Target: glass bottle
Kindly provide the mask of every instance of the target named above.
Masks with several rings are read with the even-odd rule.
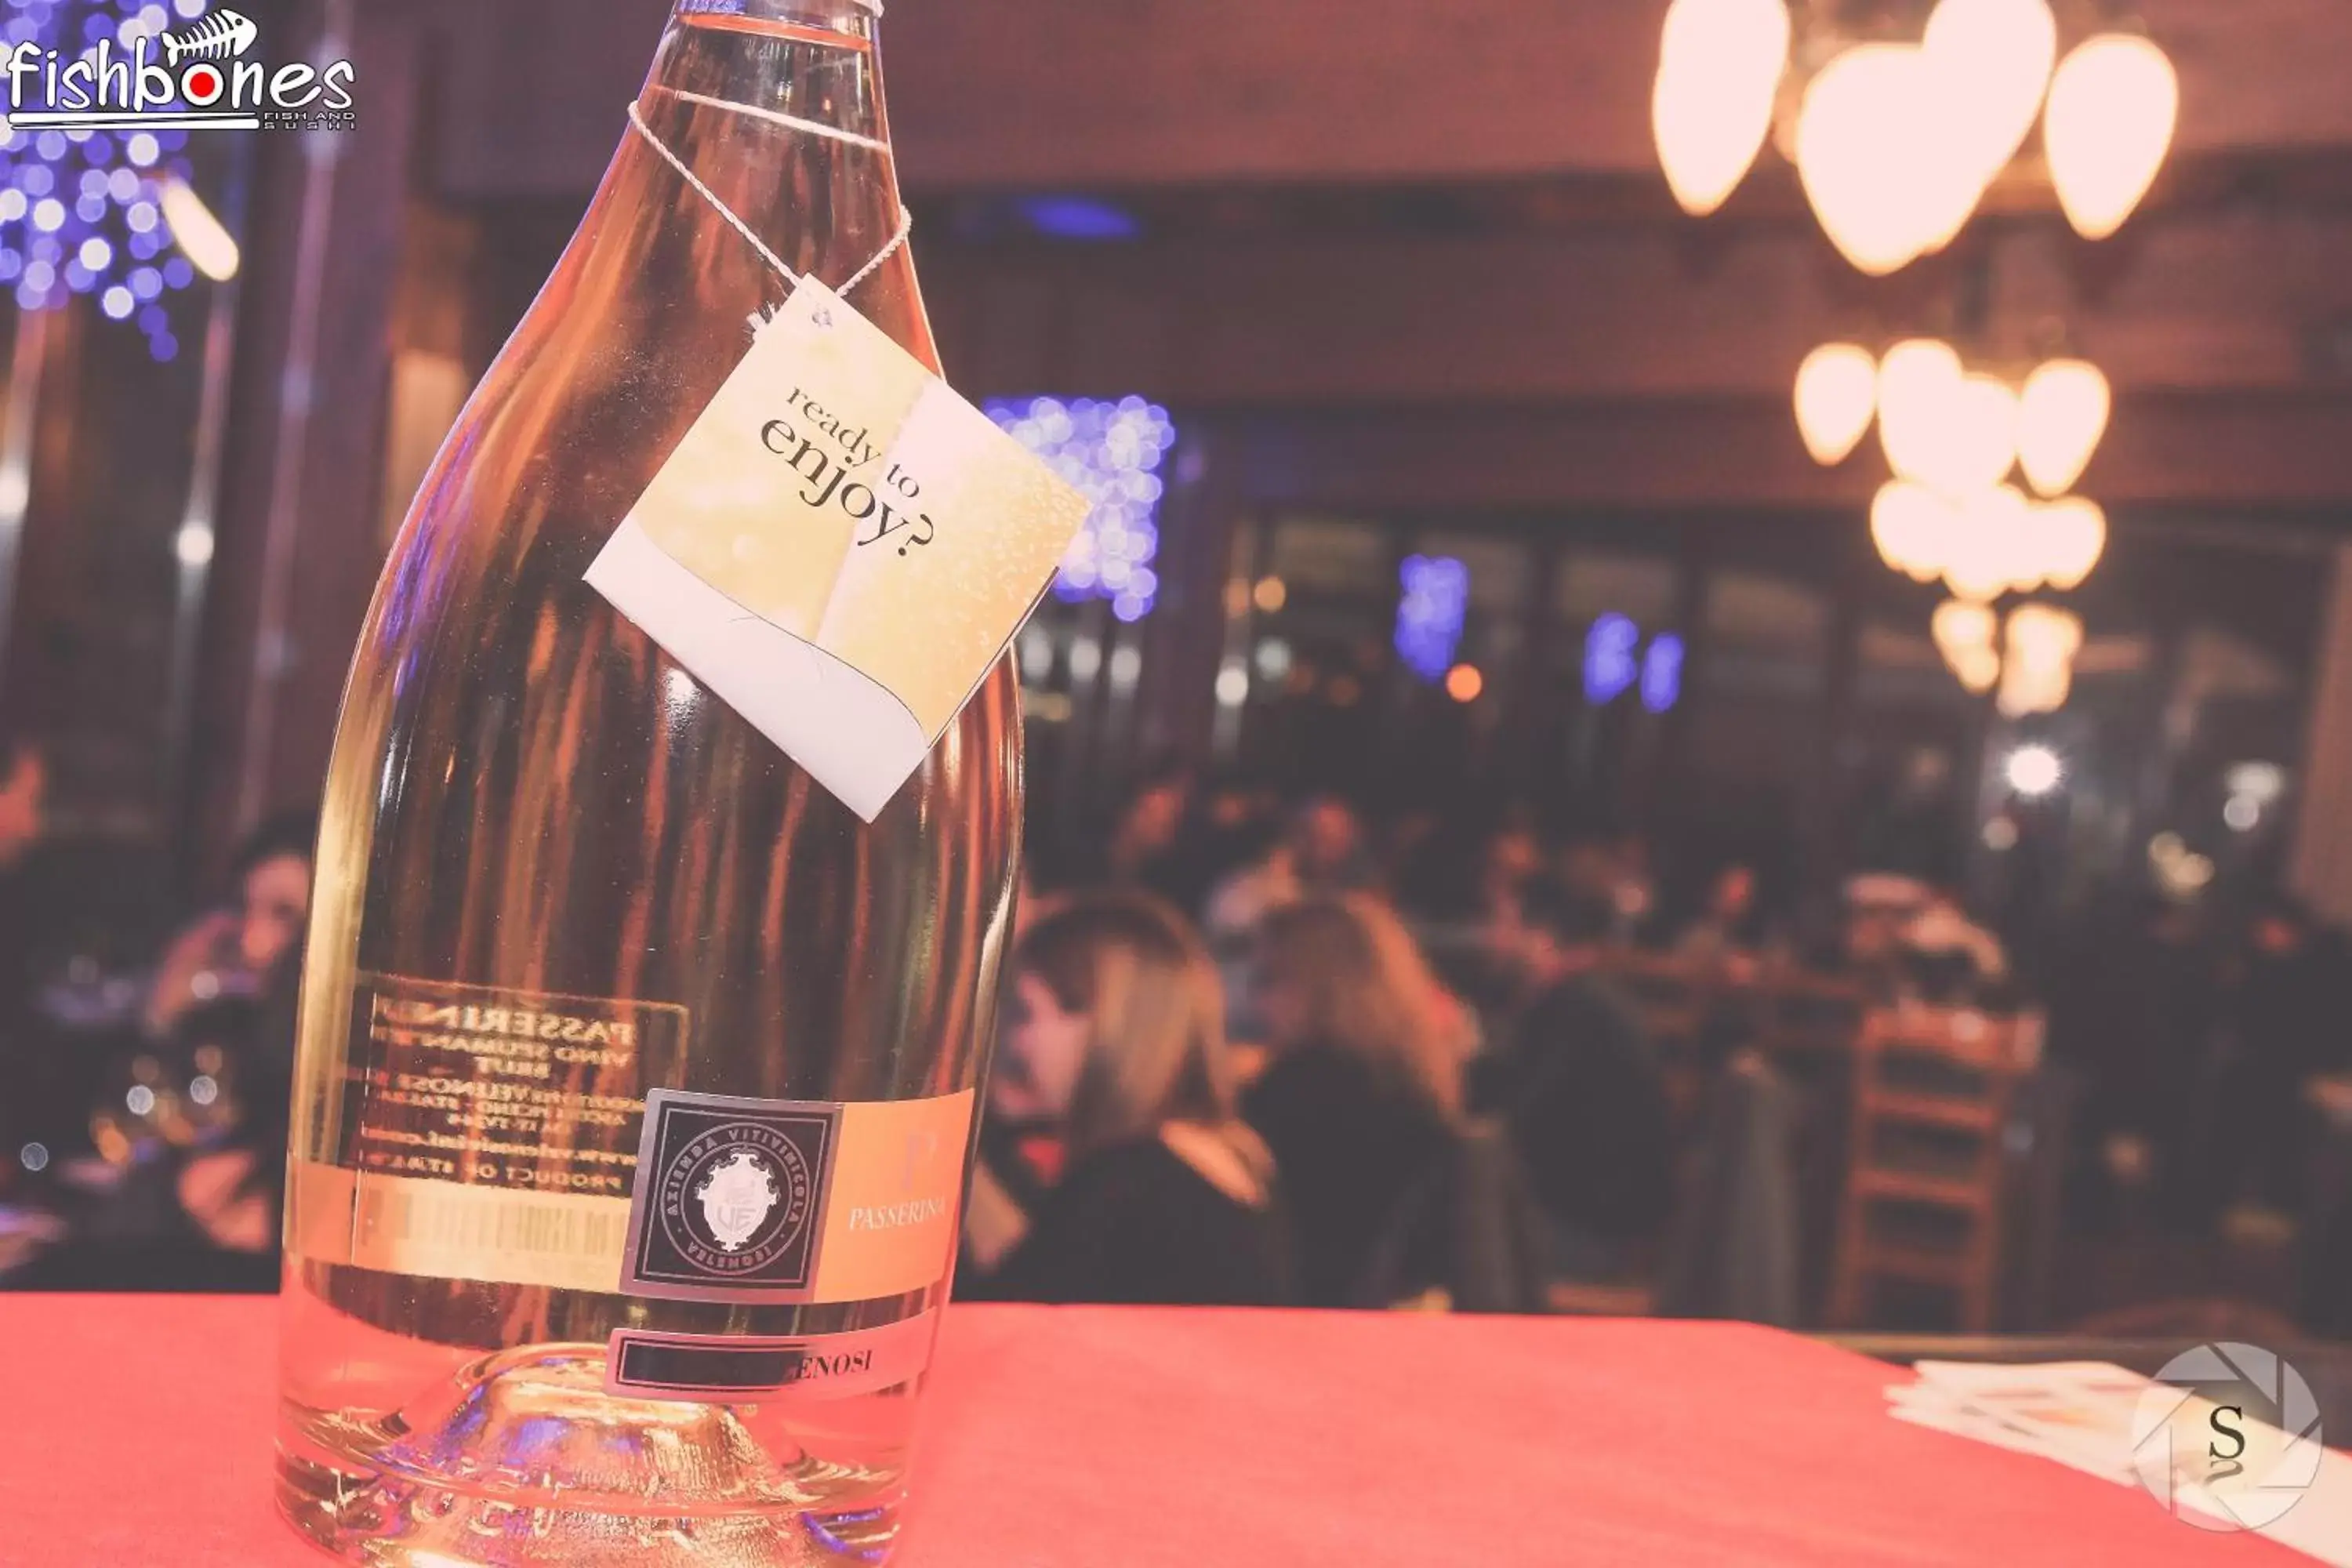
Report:
[[[326,790],[295,1086],[281,1348],[280,1508],[315,1542],[367,1564],[793,1564],[887,1553],[903,1496],[908,1432],[948,1271],[882,1295],[789,1303],[645,1294],[604,1285],[655,1090],[928,1116],[906,1159],[947,1160],[945,1238],[950,1248],[1017,867],[1021,741],[1011,660],[1001,659],[917,773],[870,824],[862,822],[585,584],[582,573],[748,347],[748,322],[790,287],[644,137],[628,133],[556,270],[471,399],[430,472],[388,560],[355,655]],[[868,9],[850,0],[678,0],[638,105],[646,126],[791,267],[838,288],[889,243],[900,222]],[[783,1367],[814,1365],[790,1345],[864,1344],[897,1330],[886,1362],[908,1376],[839,1398],[643,1397],[607,1392],[616,1333],[776,1347]],[[927,365],[936,362],[908,256],[901,247],[847,300]],[[748,1210],[765,1215],[777,1172],[754,1158]]]

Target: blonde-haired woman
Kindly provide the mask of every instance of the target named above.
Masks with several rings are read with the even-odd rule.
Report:
[[[997,1066],[1011,1095],[1029,1112],[1064,1116],[1066,1171],[1032,1215],[1026,1233],[981,1287],[981,1294],[1024,1300],[1280,1305],[1291,1300],[1289,1247],[1276,1200],[1274,1164],[1260,1139],[1239,1118],[1216,970],[1200,939],[1171,908],[1141,894],[1083,896],[1041,920],[1025,933],[1014,956],[1013,997]]]
[[[1273,1059],[1244,1098],[1244,1113],[1267,1142],[1284,1176],[1286,1212],[1297,1240],[1300,1294],[1311,1306],[1381,1305],[1443,1284],[1449,1239],[1440,1223],[1403,1226],[1399,1217],[1444,1178],[1458,1148],[1468,1030],[1460,1008],[1433,976],[1412,935],[1386,905],[1364,894],[1310,898],[1270,913],[1259,934],[1251,992],[1254,1015]]]

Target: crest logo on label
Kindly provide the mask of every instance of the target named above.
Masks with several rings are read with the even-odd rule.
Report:
[[[814,1282],[824,1197],[838,1134],[839,1107],[821,1103],[774,1101],[656,1089],[649,1096],[631,1208],[630,1231],[620,1289],[625,1293],[656,1297],[750,1301],[788,1300],[804,1293]]]
[[[761,1221],[774,1208],[780,1195],[774,1178],[764,1163],[747,1146],[737,1146],[724,1163],[712,1171],[697,1192],[708,1224],[726,1251],[738,1251],[755,1232]]]

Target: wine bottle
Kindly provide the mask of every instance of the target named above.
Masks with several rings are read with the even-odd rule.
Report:
[[[279,1508],[313,1542],[367,1564],[798,1563],[886,1554],[898,1525],[909,1425],[945,1294],[1016,873],[1021,742],[1012,662],[998,656],[907,781],[865,820],[586,579],[601,552],[745,361],[753,324],[796,293],[782,270],[823,282],[923,365],[935,360],[904,237],[867,9],[850,0],[678,0],[623,143],[559,266],[458,419],[397,537],[360,638],[327,781],[294,1089],[281,1343]]]

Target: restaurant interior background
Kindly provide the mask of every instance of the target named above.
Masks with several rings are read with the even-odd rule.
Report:
[[[1925,5],[1809,0],[1757,165],[1714,213],[1687,213],[1663,174],[1652,120],[1665,5],[1621,0],[908,2],[886,26],[888,94],[919,264],[949,380],[1112,498],[1019,647],[1030,738],[1032,881],[1045,889],[1083,878],[1139,784],[1182,776],[1201,805],[1346,797],[1376,832],[1460,847],[1507,826],[1561,854],[1643,846],[1661,906],[1687,909],[1725,864],[1750,864],[1777,910],[1835,905],[1858,873],[1898,869],[1950,892],[2011,954],[2017,994],[2051,1023],[2048,1059],[2003,1087],[1999,1235],[1997,1301],[1969,1325],[2037,1331],[2231,1312],[2322,1333],[2351,1310],[2329,1265],[2331,1098],[2317,1084],[2276,1124],[2231,1131],[2298,1151],[2293,1202],[2168,1208],[2093,1105],[2026,1113],[2040,1081],[2125,1070],[2166,1026],[2166,964],[2101,942],[2119,924],[2158,942],[2178,913],[2219,974],[2250,912],[2285,894],[2329,925],[2352,912],[2352,11],[2320,2],[2055,0],[2063,47],[2110,26],[2156,40],[2179,73],[2179,128],[2145,203],[2110,238],[2085,239],[2062,208],[2037,132],[1939,250],[1874,278],[1833,244],[1794,164],[1800,89],[1841,37],[1916,36]],[[5,318],[9,376],[0,429],[0,713],[47,769],[35,921],[59,957],[42,994],[65,1021],[118,1012],[179,921],[224,892],[234,847],[271,814],[315,803],[349,652],[390,538],[437,443],[580,219],[663,21],[660,0],[255,0],[264,29],[358,65],[358,127],[338,135],[194,139],[184,179],[226,230],[182,289],[110,275]],[[2034,650],[1936,616],[1948,589],[1887,563],[1881,439],[1817,461],[1791,406],[1813,350],[1936,337],[2012,387],[2043,360],[2088,361],[2113,388],[2112,417],[2073,490],[2104,509],[2105,549],[2077,584],[2002,596],[2064,612],[2056,705],[2001,675]],[[1852,1141],[1856,1015],[1805,1035],[1793,1005],[1724,1012],[1723,984],[1664,957],[1624,968],[1654,1036],[1781,1030],[1789,1079],[1819,1094],[1812,1122]],[[1805,1326],[1911,1325],[1907,1310],[1840,1307],[1856,1159],[1807,1159]],[[111,1106],[149,1081],[116,1059],[89,1070],[104,1159],[153,1131]],[[0,1201],[31,1202],[68,1159],[12,1124]],[[0,221],[0,272],[26,278],[26,224]]]

